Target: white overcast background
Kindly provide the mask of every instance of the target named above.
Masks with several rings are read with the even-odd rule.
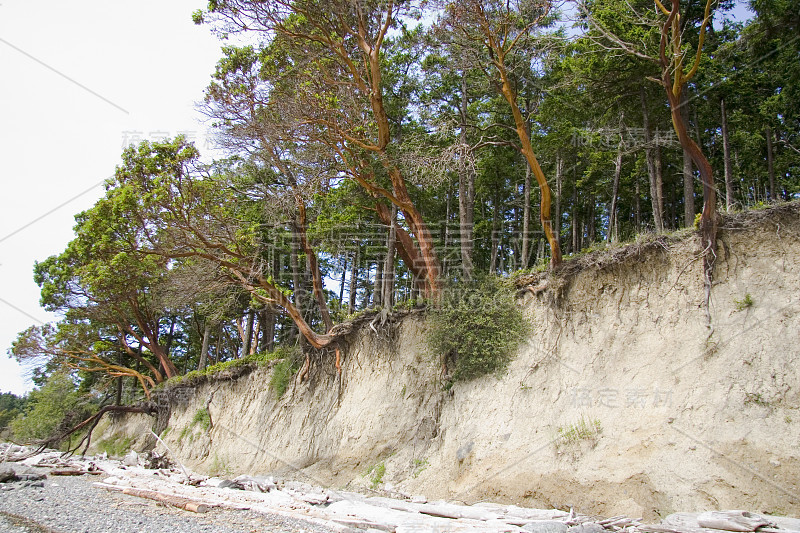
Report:
[[[184,131],[193,136],[202,153],[207,151],[203,118],[195,109],[220,54],[220,42],[206,26],[194,26],[190,13],[205,6],[204,0],[137,1],[133,2],[102,1],[0,0],[0,225],[0,392],[22,393],[33,388],[18,364],[6,354],[18,333],[31,325],[55,319],[39,307],[39,291],[32,279],[33,263],[63,250],[71,238],[75,214],[92,206],[103,194],[102,182],[113,174],[126,141],[172,137]]]

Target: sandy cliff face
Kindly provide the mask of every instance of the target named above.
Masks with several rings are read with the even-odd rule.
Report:
[[[522,303],[534,328],[503,378],[488,376],[444,391],[440,382],[441,362],[425,345],[424,318],[413,314],[379,337],[367,327],[349,336],[340,377],[331,362],[316,364],[310,380],[291,389],[278,401],[268,387],[270,369],[259,369],[235,380],[211,382],[182,393],[174,403],[165,442],[190,468],[211,473],[272,473],[334,486],[375,485],[397,491],[472,503],[484,499],[534,506],[570,507],[600,515],[631,514],[651,519],[671,512],[732,508],[780,514],[800,514],[800,292],[800,209],[795,205],[724,222],[708,310],[705,304],[702,265],[695,237],[582,258],[582,267],[568,276],[550,279],[546,290],[525,293]],[[129,417],[104,428],[106,438],[116,431],[142,435],[142,417]],[[193,421],[198,411],[208,408],[211,427]]]

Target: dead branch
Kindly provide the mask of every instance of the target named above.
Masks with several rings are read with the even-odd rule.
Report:
[[[37,448],[30,456],[40,453],[47,448],[53,447],[70,435],[87,427],[89,428],[86,434],[73,449],[67,451],[66,454],[72,454],[85,443],[85,447],[83,453],[85,453],[90,444],[92,433],[104,414],[111,412],[128,413],[140,413],[155,416],[155,409],[151,405],[139,406],[119,406],[113,405],[104,407],[95,414],[65,432],[37,443]]]

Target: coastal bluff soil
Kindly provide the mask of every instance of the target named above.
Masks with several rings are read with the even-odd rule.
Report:
[[[537,289],[521,291],[520,302],[533,326],[507,373],[443,388],[441,359],[426,347],[424,316],[413,313],[376,333],[366,325],[345,336],[341,375],[327,356],[316,361],[307,381],[291,385],[281,400],[269,389],[270,367],[171,390],[171,415],[162,439],[178,459],[194,470],[212,475],[269,474],[331,487],[372,489],[472,503],[485,500],[542,508],[552,507],[605,516],[625,515],[653,520],[678,511],[742,509],[777,515],[800,515],[800,226],[800,207],[796,203],[725,218],[722,222],[710,298],[706,297],[698,237],[693,232],[575,258],[573,266],[547,277],[531,278]],[[93,443],[127,441],[137,451],[151,442],[152,417],[132,414],[102,422]],[[197,422],[205,409],[209,422]]]

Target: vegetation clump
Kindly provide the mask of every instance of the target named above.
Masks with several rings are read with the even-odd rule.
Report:
[[[211,424],[211,419],[210,414],[207,408],[198,409],[193,418],[192,422],[192,426],[197,425],[201,426],[206,431],[210,428]]]
[[[741,311],[753,306],[754,302],[751,295],[748,293],[740,300],[733,300],[737,311]]]
[[[595,443],[597,439],[602,432],[602,427],[599,419],[594,419],[588,420],[582,416],[578,422],[564,426],[558,428],[558,440],[557,444],[567,444],[565,445],[576,444],[585,441]]]
[[[455,366],[446,386],[452,386],[453,382],[470,380],[488,374],[499,374],[506,369],[520,343],[527,333],[528,323],[516,302],[513,284],[510,280],[491,276],[481,280],[461,283],[453,286],[446,291],[440,303],[432,309],[428,316],[430,330],[428,338],[429,346],[434,353],[443,355],[446,362]]]
[[[119,435],[115,435],[97,442],[97,447],[101,453],[105,453],[110,457],[121,457],[129,451],[134,440],[133,437],[126,437]]]
[[[300,369],[299,359],[299,354],[297,351],[291,352],[286,352],[284,358],[274,366],[272,375],[270,379],[269,388],[276,394],[276,398],[280,399],[287,389],[293,375]]]
[[[380,462],[372,467],[368,470],[368,476],[371,483],[371,487],[374,489],[381,483],[386,472],[386,467],[384,462]]]
[[[14,440],[29,443],[46,440],[87,417],[97,406],[93,398],[86,399],[84,394],[79,390],[69,374],[62,372],[56,372],[39,388],[34,390],[29,393],[24,411],[20,412],[9,424]]]
[[[169,388],[177,386],[189,386],[198,385],[206,381],[224,377],[228,378],[231,376],[225,376],[225,372],[240,371],[247,374],[249,369],[267,365],[271,362],[281,360],[290,357],[296,357],[297,347],[279,347],[272,351],[248,355],[244,357],[218,363],[201,370],[190,371],[184,375],[179,375],[164,382],[163,388]]]

